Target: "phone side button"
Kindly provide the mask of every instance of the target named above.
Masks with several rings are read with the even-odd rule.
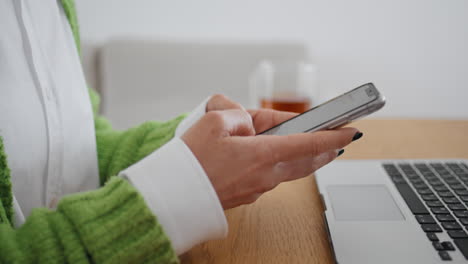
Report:
[[[369,109],[366,107],[365,109],[353,114],[349,116],[348,120],[354,121],[354,120],[362,118],[368,114],[369,113],[370,113]]]
[[[359,113],[353,115],[349,115],[347,118],[347,122],[349,123],[352,122],[358,118],[359,118],[360,114],[359,116]]]
[[[345,120],[342,120],[332,124],[328,126],[328,129],[333,129],[341,127],[349,123],[349,121],[347,117]]]

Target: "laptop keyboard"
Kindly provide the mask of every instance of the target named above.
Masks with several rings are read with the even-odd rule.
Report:
[[[464,163],[449,162],[445,163],[386,163],[382,165],[402,196],[418,222],[442,260],[451,261],[450,253],[458,249],[467,260],[468,257],[468,165]],[[444,241],[440,239],[442,232],[446,232],[451,239]]]

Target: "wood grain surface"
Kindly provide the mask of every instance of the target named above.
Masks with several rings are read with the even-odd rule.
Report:
[[[317,193],[317,187],[312,176],[292,182],[284,183],[263,196],[253,204],[240,207],[226,211],[229,227],[229,234],[226,239],[204,243],[194,248],[180,258],[183,263],[266,263],[270,264],[279,263],[332,263],[332,258],[322,219],[322,213],[323,209]],[[346,148],[345,152],[340,159],[378,159],[431,158],[468,158],[468,121],[438,120],[365,120],[352,124],[364,133],[364,137]]]

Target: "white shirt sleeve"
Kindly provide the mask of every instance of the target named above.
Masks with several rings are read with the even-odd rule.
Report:
[[[206,106],[208,102],[211,98],[211,96],[207,98],[190,113],[185,119],[180,122],[175,132],[175,137],[179,137],[184,133],[202,117],[206,112]]]
[[[159,222],[170,239],[177,254],[182,254],[198,243],[214,239],[224,238],[227,234],[228,226],[224,212],[215,190],[199,162],[188,147],[178,136],[139,162],[122,171],[120,175],[128,179],[142,195],[151,210],[157,217]],[[202,115],[197,115],[197,110],[189,115],[190,120],[179,131],[180,135],[194,123],[204,114],[207,100],[205,100],[204,106],[196,109],[203,109]]]

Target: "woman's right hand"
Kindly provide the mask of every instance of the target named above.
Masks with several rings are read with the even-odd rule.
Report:
[[[204,169],[217,193],[222,205],[226,209],[253,202],[262,194],[274,188],[282,182],[297,179],[309,175],[321,167],[335,159],[339,150],[351,143],[353,138],[359,131],[354,128],[347,128],[309,133],[303,133],[284,136],[262,135],[256,136],[256,129],[273,126],[289,118],[295,114],[277,111],[251,111],[251,113],[241,109],[213,111],[207,113],[183,135],[182,139],[192,151]]]

